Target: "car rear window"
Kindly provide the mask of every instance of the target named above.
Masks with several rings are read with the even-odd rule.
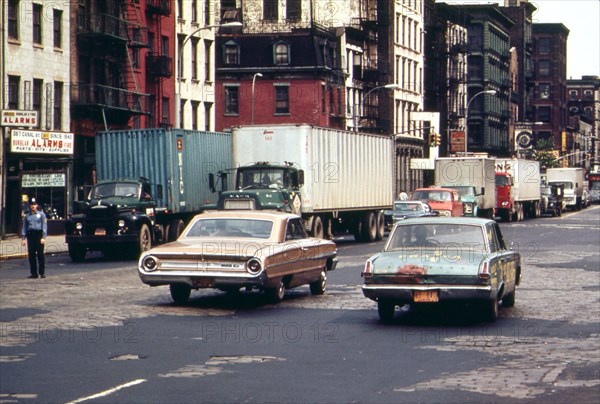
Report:
[[[269,239],[273,228],[273,222],[268,220],[256,219],[224,218],[212,218],[210,219],[200,219],[193,223],[185,237],[189,238],[196,237],[219,237],[252,238]]]

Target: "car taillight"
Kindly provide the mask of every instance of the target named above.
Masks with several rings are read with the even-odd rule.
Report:
[[[482,280],[486,281],[490,279],[489,265],[487,261],[485,262],[483,262],[480,268],[479,273],[479,278]]]
[[[372,266],[373,266],[372,262],[368,260],[369,261],[366,261],[363,273],[361,275],[364,277],[369,277],[369,279],[372,275]]]

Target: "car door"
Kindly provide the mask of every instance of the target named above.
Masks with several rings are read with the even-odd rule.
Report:
[[[500,284],[504,284],[504,295],[510,292],[514,291],[519,281],[519,275],[517,271],[519,262],[518,261],[518,255],[514,252],[507,248],[500,229],[496,221],[487,225],[487,229],[490,246],[490,251],[498,256],[499,269],[500,271],[498,277]]]

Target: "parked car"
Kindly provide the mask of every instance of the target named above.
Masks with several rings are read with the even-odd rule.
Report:
[[[153,248],[141,255],[138,264],[138,272],[142,282],[150,286],[169,285],[172,298],[178,304],[186,303],[192,289],[214,288],[229,292],[237,292],[241,288],[264,290],[272,302],[280,302],[284,297],[285,289],[308,284],[312,294],[324,294],[327,283],[327,272],[335,269],[337,262],[337,249],[334,241],[308,237],[301,217],[290,213],[270,211],[220,211],[205,213],[195,216],[176,241]]]
[[[564,209],[564,203],[563,194],[564,188],[561,184],[560,186],[551,185],[540,186],[540,214],[550,214],[553,216],[561,216]]]
[[[396,306],[422,304],[431,304],[448,301],[469,301],[482,309],[487,320],[495,321],[498,315],[498,304],[500,300],[505,307],[514,307],[517,287],[521,277],[521,265],[520,254],[509,249],[502,235],[499,225],[494,220],[478,218],[439,218],[406,219],[394,226],[383,251],[370,257],[366,262],[363,273],[364,283],[362,289],[364,296],[377,302],[379,318],[385,322],[393,320]]]
[[[412,194],[411,200],[418,200],[426,202],[434,211],[438,212],[440,216],[447,216],[458,217],[463,216],[463,205],[459,194],[455,189],[445,188],[429,187],[431,188],[420,188],[415,190]]]
[[[426,202],[420,201],[396,201],[393,208],[392,215],[392,222],[389,228],[390,228],[399,221],[410,218],[420,217],[424,217],[439,216],[439,213],[434,211]]]
[[[591,195],[589,191],[585,189],[584,188],[582,195],[582,208],[586,208],[590,206],[592,204]]]

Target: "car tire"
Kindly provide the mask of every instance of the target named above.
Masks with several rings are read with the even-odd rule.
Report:
[[[68,246],[68,252],[70,257],[72,261],[77,263],[82,262],[85,260],[86,253],[86,249],[87,248],[70,244]]]
[[[514,307],[516,299],[516,285],[515,287],[512,292],[511,292],[505,296],[502,300],[502,306],[507,308],[512,307]]]
[[[322,295],[325,293],[327,286],[327,274],[325,269],[324,268],[321,272],[318,280],[309,284],[310,290],[312,295]]]
[[[277,303],[281,302],[284,298],[285,294],[285,285],[282,279],[278,281],[277,287],[266,289],[268,300],[273,303]]]
[[[191,293],[191,288],[189,285],[183,284],[174,283],[169,285],[170,287],[170,293],[173,300],[176,304],[181,305],[186,303]]]
[[[385,323],[389,323],[393,320],[395,312],[395,304],[389,302],[384,300],[378,300],[378,314],[381,321]]]
[[[499,298],[495,297],[492,299],[484,302],[484,316],[486,321],[490,322],[494,322],[497,320],[498,314],[498,299]]]

